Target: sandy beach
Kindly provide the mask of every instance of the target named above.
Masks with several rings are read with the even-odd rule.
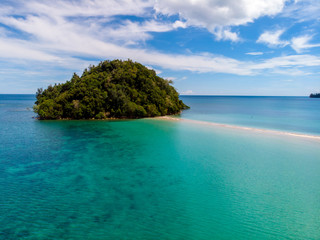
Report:
[[[249,131],[259,133],[264,133],[276,135],[289,136],[301,138],[310,139],[320,141],[320,136],[316,135],[312,135],[299,133],[288,132],[284,131],[280,131],[268,129],[264,129],[248,127],[232,125],[228,124],[217,123],[204,121],[195,120],[178,118],[169,116],[161,116],[154,119],[160,119],[170,121],[180,121],[189,123],[198,124],[217,127],[240,130],[245,131]]]

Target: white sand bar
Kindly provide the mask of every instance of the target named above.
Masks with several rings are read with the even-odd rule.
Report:
[[[298,133],[288,132],[284,131],[280,131],[268,129],[264,129],[248,127],[225,124],[210,122],[203,121],[197,120],[185,119],[167,116],[161,116],[163,117],[158,117],[155,119],[160,119],[172,121],[179,121],[197,124],[207,125],[232,129],[244,130],[249,131],[260,133],[266,133],[280,135],[291,136],[295,137],[311,139],[320,141],[320,135],[313,135]]]

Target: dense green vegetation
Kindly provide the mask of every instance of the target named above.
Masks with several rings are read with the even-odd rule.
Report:
[[[171,81],[166,80],[156,75],[155,71],[151,70],[140,64],[132,61],[113,60],[101,62],[98,66],[92,66],[85,70],[80,78],[76,73],[67,83],[51,85],[45,90],[39,88],[36,94],[37,101],[35,102],[34,111],[38,114],[40,119],[83,119],[128,118],[138,118],[177,114],[182,110],[188,108],[179,98],[179,96],[175,89],[170,85]]]
[[[320,98],[320,93],[313,93],[315,94],[310,94],[310,98]]]

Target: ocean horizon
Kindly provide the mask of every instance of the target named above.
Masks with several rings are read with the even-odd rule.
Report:
[[[192,108],[168,119],[98,120],[39,121],[32,109],[36,95],[0,94],[0,223],[0,240],[16,239],[87,239],[91,240],[120,239],[320,239],[320,174],[320,140],[275,133],[281,132],[320,137],[320,100],[306,97],[206,96],[181,96],[182,100]],[[259,129],[267,131],[252,131]]]

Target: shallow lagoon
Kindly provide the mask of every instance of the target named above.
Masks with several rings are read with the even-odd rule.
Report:
[[[25,108],[32,106],[33,98],[20,100],[0,100],[0,142],[0,239],[221,239],[320,239],[320,142],[314,140],[217,127],[180,121],[171,121],[150,119],[123,121],[39,121],[32,119],[33,113]]]

